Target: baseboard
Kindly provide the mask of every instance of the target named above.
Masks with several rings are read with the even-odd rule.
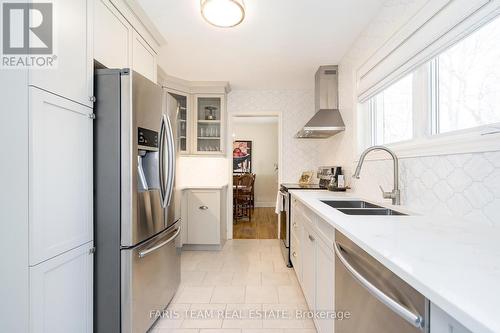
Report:
[[[276,206],[276,202],[257,202],[256,200],[255,205],[255,207],[264,208],[274,207]]]

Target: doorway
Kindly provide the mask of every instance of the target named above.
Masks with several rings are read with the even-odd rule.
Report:
[[[232,155],[231,160],[232,196],[232,235],[234,239],[275,239],[279,237],[278,219],[275,211],[276,195],[279,187],[280,171],[280,116],[271,114],[265,115],[236,115],[232,117],[231,126]]]

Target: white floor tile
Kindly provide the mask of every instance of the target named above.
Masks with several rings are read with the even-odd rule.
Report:
[[[283,304],[305,304],[305,299],[301,290],[296,286],[278,286],[277,289],[278,290],[279,302]]]
[[[209,303],[213,292],[214,287],[210,286],[211,287],[205,287],[185,286],[176,300],[176,303]]]
[[[226,306],[225,304],[193,304],[190,309],[188,316],[182,323],[182,328],[216,328],[221,329],[223,320]]]
[[[180,288],[168,309],[182,315],[179,319],[161,318],[151,332],[156,333],[316,333],[312,320],[292,318],[268,319],[256,318],[257,314],[262,315],[263,311],[292,311],[297,308],[306,310],[307,306],[294,271],[286,267],[281,252],[279,240],[229,240],[221,251],[184,251],[181,258],[182,270]],[[250,318],[250,310],[254,314]]]
[[[211,303],[243,303],[245,300],[245,287],[241,286],[216,286],[211,299]]]
[[[262,319],[260,319],[259,315],[262,309],[262,304],[228,304],[226,310],[227,316],[223,323],[223,328],[262,328]]]
[[[277,289],[273,286],[247,286],[246,289],[245,303],[251,304],[252,303],[278,303],[278,296]]]
[[[206,272],[205,275],[204,279],[202,284],[206,286],[220,286],[231,285],[233,280],[234,272],[216,271],[218,272]]]
[[[286,272],[262,272],[262,285],[281,285],[279,286],[291,285],[291,281],[288,273]]]

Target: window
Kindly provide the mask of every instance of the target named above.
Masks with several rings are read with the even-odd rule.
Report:
[[[436,88],[437,106],[435,120],[435,133],[442,133],[500,122],[500,18],[493,21],[459,42],[436,58],[437,80]]]
[[[413,109],[413,74],[410,74],[375,96],[371,98],[368,102],[372,126],[372,144],[378,145],[408,140],[413,137],[413,123],[412,119]]]
[[[436,139],[445,139],[445,136],[435,139],[436,135],[455,132],[456,138],[460,137],[465,141],[481,133],[490,134],[496,131],[485,132],[480,126],[493,125],[500,130],[500,42],[500,16],[486,24],[398,81],[367,100],[364,105],[361,121],[369,130],[359,136],[363,146],[397,143],[414,139],[421,143],[425,140]]]

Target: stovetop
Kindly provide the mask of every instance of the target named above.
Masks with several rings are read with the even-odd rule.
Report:
[[[306,190],[325,190],[327,189],[319,186],[321,185],[317,184],[281,184],[280,189],[285,192],[289,190],[297,189]]]

